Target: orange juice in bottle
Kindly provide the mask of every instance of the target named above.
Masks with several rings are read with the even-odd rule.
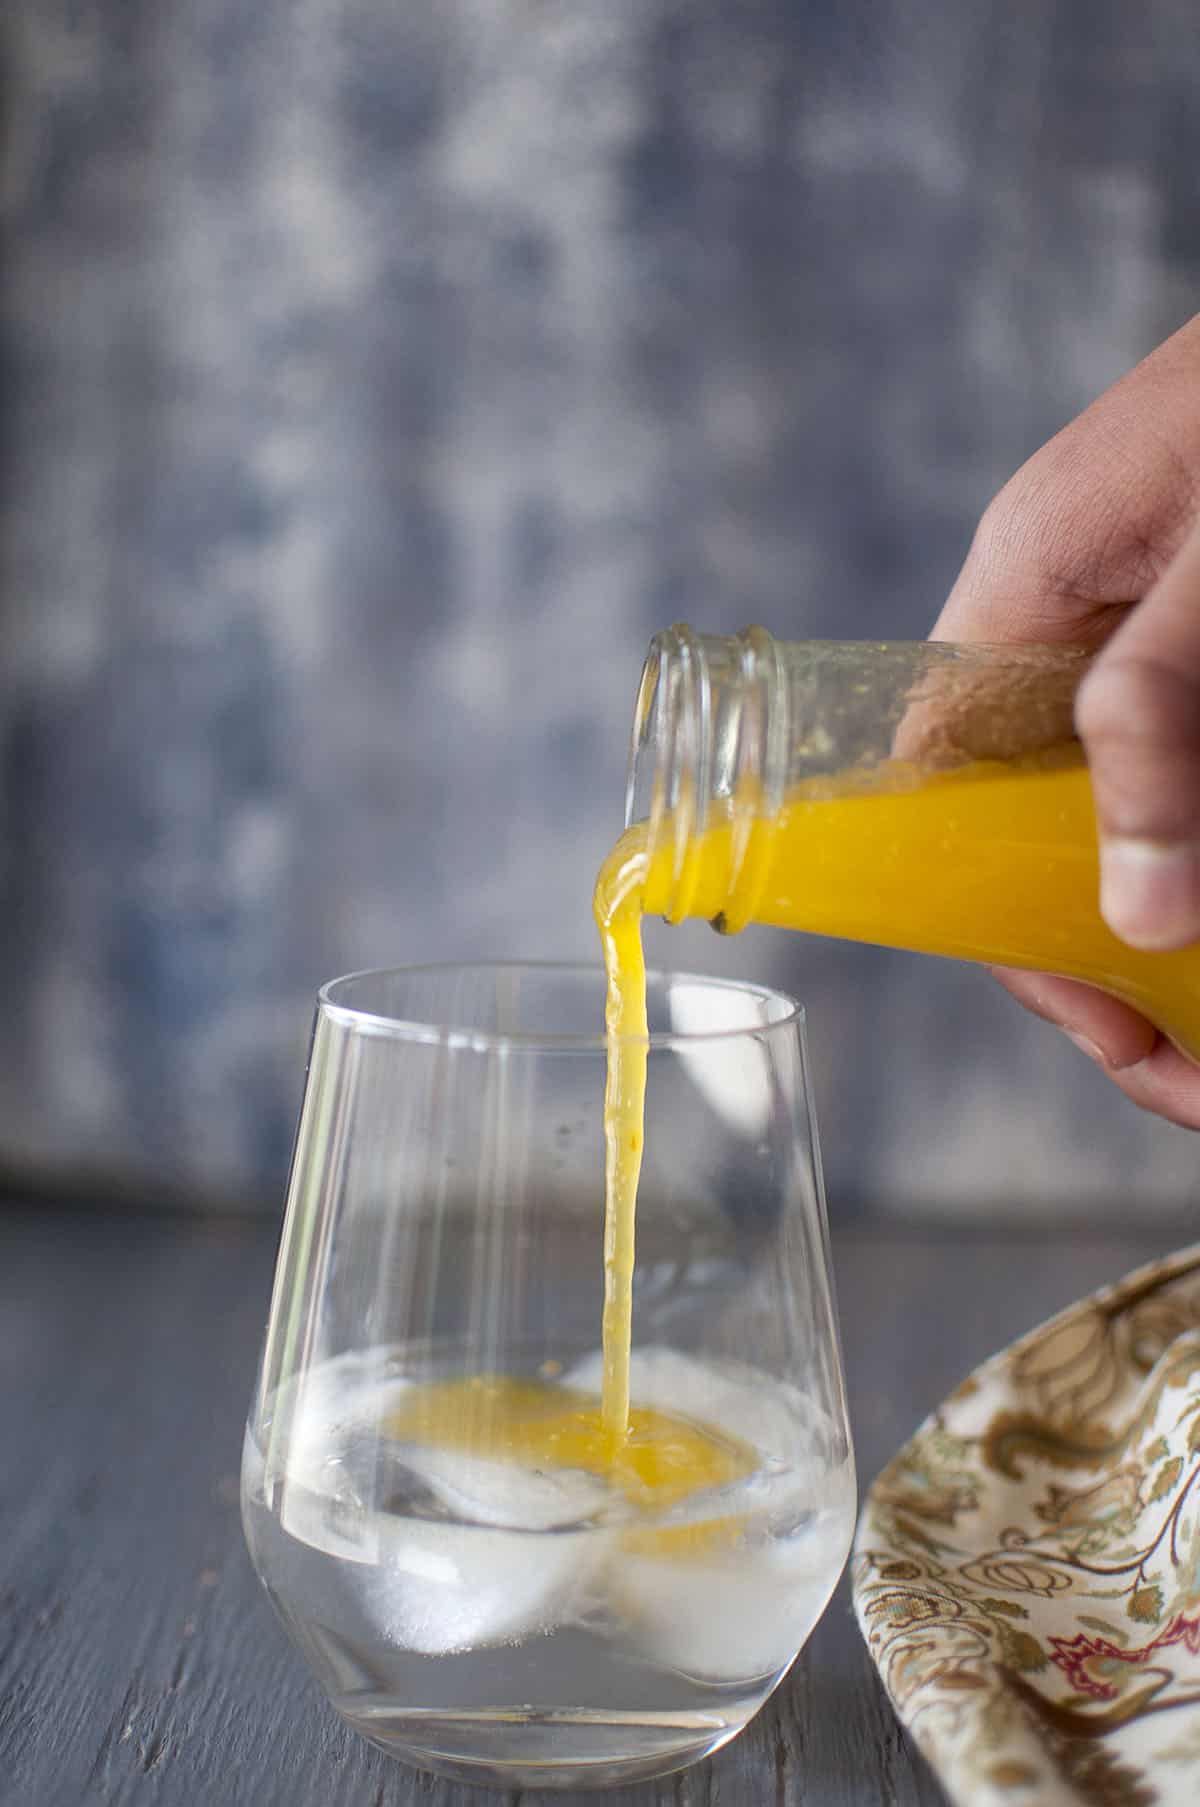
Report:
[[[639,695],[627,812],[630,827],[607,864],[610,871],[637,866],[643,909],[675,920],[701,916],[730,931],[753,921],[975,961],[1041,970],[1085,980],[1131,1003],[1187,1054],[1200,1061],[1200,946],[1169,953],[1136,951],[1117,939],[1100,917],[1097,833],[1087,763],[1073,728],[1073,697],[1089,661],[1079,651],[1050,647],[988,648],[931,643],[777,643],[759,629],[726,640],[676,627],[653,642]]]

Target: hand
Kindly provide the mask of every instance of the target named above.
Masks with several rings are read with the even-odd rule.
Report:
[[[1076,722],[1090,764],[1101,840],[1101,911],[1112,930],[1133,947],[1175,949],[1200,939],[1200,450],[1200,320],[1198,315],[1033,456],[994,499],[982,519],[966,562],[934,629],[934,637],[960,641],[1104,644],[1076,699]],[[1128,1005],[1075,981],[1003,968],[995,975],[1021,1003],[1066,1031],[1136,1103],[1178,1123],[1200,1129],[1200,1071]]]

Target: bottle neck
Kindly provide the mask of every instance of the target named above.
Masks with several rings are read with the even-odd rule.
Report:
[[[626,823],[646,822],[649,872],[648,906],[675,922],[697,914],[697,900],[719,928],[732,933],[751,920],[764,877],[774,823],[786,793],[791,745],[788,684],[779,645],[763,628],[751,627],[732,637],[703,635],[681,624],[655,636],[645,662],[636,704],[626,795]]]
[[[934,642],[777,642],[761,627],[723,638],[676,625],[651,642],[637,697],[626,794],[626,823],[645,822],[647,843],[646,909],[675,921],[702,914],[732,933],[755,917],[784,800],[799,785],[811,797],[845,791],[847,782],[879,783],[918,787],[931,775],[971,763],[1015,763],[1072,744],[1074,696],[1091,654],[1062,646],[986,647]]]

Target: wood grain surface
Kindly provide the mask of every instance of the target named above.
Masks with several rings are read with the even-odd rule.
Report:
[[[9,1207],[0,1212],[0,1667],[0,1802],[6,1807],[148,1804],[177,1807],[520,1807],[589,1797],[502,1793],[445,1783],[393,1762],[342,1728],[284,1638],[255,1579],[242,1543],[237,1501],[241,1430],[266,1308],[276,1231],[263,1221],[118,1215]],[[918,1420],[973,1363],[1054,1309],[1170,1246],[1170,1232],[1034,1233],[863,1228],[833,1238],[853,1415],[864,1484]],[[937,1807],[943,1795],[893,1717],[855,1630],[844,1583],[792,1675],[743,1736],[714,1759],[671,1780],[612,1792],[613,1807],[735,1807],[751,1802],[783,1807]]]

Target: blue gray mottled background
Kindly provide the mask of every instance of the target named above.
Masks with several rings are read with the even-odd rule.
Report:
[[[0,867],[4,1011],[0,1015],[0,1164],[64,1182],[90,1175],[150,1195],[276,1204],[282,1188],[314,986],[327,975],[368,964],[468,955],[588,955],[590,877],[619,820],[627,722],[645,640],[676,617],[721,630],[758,619],[785,636],[923,633],[952,578],[979,510],[1011,467],[1200,304],[1200,34],[1193,0],[438,0],[6,0],[3,15],[3,478],[0,520]],[[834,1209],[1097,1214],[1176,1208],[1195,1191],[1200,1142],[1137,1115],[1075,1053],[964,969],[758,931],[732,945],[690,927],[656,942],[658,958],[779,979],[808,998]]]

